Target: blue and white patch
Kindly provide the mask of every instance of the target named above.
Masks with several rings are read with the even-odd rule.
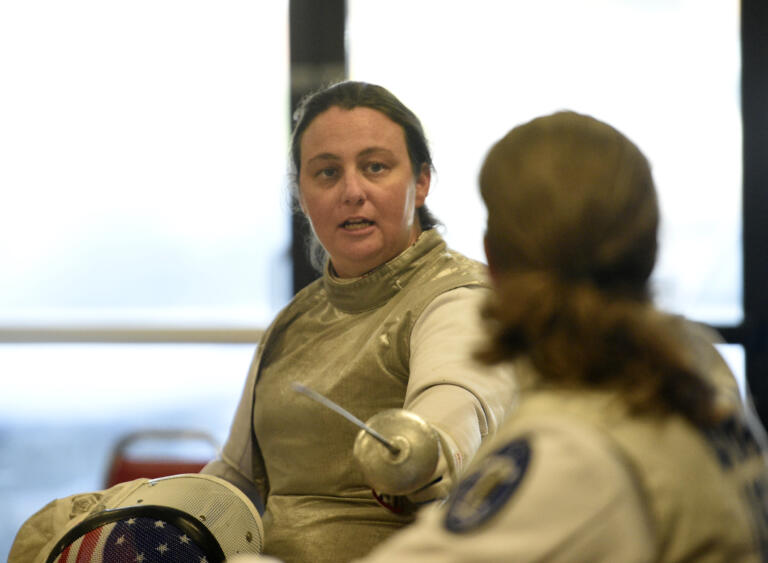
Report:
[[[469,476],[461,481],[449,505],[443,526],[450,532],[461,533],[473,530],[482,525],[501,509],[513,495],[522,481],[528,468],[531,457],[531,448],[527,439],[521,438],[510,442],[483,460],[481,466]]]

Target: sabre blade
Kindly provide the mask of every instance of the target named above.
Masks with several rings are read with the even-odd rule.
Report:
[[[398,455],[401,450],[376,431],[342,407],[324,396],[309,388],[301,384],[295,382],[291,384],[294,390],[303,394],[339,414],[366,432],[383,445],[394,455]]]

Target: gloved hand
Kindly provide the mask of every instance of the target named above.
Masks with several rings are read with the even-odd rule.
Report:
[[[449,496],[457,477],[458,472],[457,461],[457,449],[452,446],[452,441],[442,432],[432,427],[437,437],[440,451],[437,467],[429,480],[419,488],[406,495],[409,501],[416,505],[421,505],[437,501],[443,501]]]

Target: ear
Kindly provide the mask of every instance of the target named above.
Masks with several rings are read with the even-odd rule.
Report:
[[[431,182],[431,170],[428,164],[424,163],[418,176],[416,179],[415,188],[415,206],[417,209],[423,206],[428,195]]]

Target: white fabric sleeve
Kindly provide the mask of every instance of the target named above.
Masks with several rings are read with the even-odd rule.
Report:
[[[419,415],[440,432],[452,451],[445,453],[452,457],[458,472],[475,453],[486,435],[494,433],[508,412],[513,408],[516,395],[516,387],[511,366],[485,366],[473,359],[473,353],[487,337],[480,311],[490,289],[477,287],[464,287],[449,291],[437,297],[424,311],[414,326],[411,337],[410,373],[403,408]]]
[[[397,561],[401,563],[495,563],[501,561],[546,561],[552,563],[584,562],[603,563],[642,563],[656,560],[655,538],[649,512],[635,479],[623,461],[606,442],[563,428],[538,430],[527,438],[530,449],[530,461],[526,470],[519,476],[510,496],[496,503],[490,516],[474,527],[459,532],[446,529],[446,517],[461,498],[461,488],[457,493],[459,498],[442,506],[430,506],[421,510],[416,522],[393,536],[360,561],[367,563]],[[474,464],[467,474],[469,481],[478,474],[492,477],[490,468],[499,466]],[[499,488],[485,490],[489,498],[499,498]],[[511,441],[495,445],[503,446]]]

